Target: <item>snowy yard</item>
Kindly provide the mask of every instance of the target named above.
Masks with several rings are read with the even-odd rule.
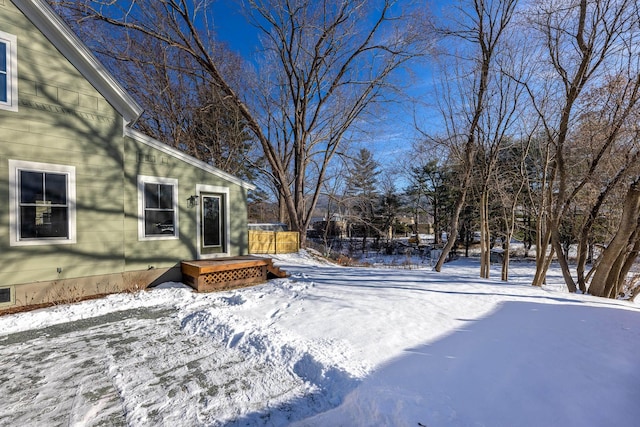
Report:
[[[291,274],[291,278],[274,280],[259,286],[222,293],[198,294],[176,284],[142,293],[113,295],[103,299],[0,317],[1,398],[0,425],[164,426],[340,426],[638,426],[640,416],[637,400],[640,389],[640,305],[569,294],[562,289],[559,274],[551,274],[547,289],[530,288],[531,266],[513,263],[511,284],[477,279],[478,264],[464,258],[447,264],[441,274],[425,269],[346,268],[323,264],[304,254],[276,258],[276,263]]]

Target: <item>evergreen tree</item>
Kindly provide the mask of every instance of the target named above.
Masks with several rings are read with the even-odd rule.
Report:
[[[448,216],[448,207],[450,204],[451,195],[448,189],[447,181],[448,177],[446,168],[438,164],[438,160],[432,160],[422,166],[418,167],[412,167],[410,174],[410,185],[406,188],[405,193],[410,200],[411,208],[411,212],[414,218],[414,223],[416,228],[414,232],[418,233],[418,228],[420,224],[420,213],[431,217],[433,224],[435,243],[440,243],[442,230],[442,225]]]
[[[384,236],[387,240],[393,238],[394,232],[393,228],[394,226],[395,220],[400,210],[401,204],[400,197],[392,185],[385,189],[383,194],[379,196],[378,207],[376,211],[376,215],[377,219],[376,224],[380,234]]]
[[[370,236],[374,227],[376,207],[378,200],[378,193],[376,189],[378,182],[377,177],[380,173],[379,169],[379,165],[374,159],[372,153],[368,150],[363,148],[359,151],[357,156],[351,159],[351,166],[347,176],[346,197],[349,202],[351,213],[351,222],[355,225],[359,232],[357,233],[363,237],[363,250],[366,242],[366,238]]]

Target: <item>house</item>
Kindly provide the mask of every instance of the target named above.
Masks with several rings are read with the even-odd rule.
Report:
[[[0,231],[0,311],[21,306],[73,300],[130,289],[144,288],[161,280],[180,280],[180,261],[242,255],[247,253],[247,193],[253,186],[136,131],[131,127],[143,111],[55,13],[44,0],[0,0]]]

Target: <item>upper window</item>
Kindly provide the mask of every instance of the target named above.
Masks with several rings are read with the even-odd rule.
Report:
[[[143,176],[139,176],[138,180],[139,202],[139,239],[157,239],[176,238],[178,234],[177,193],[177,187],[178,181],[174,179]]]
[[[16,57],[17,39],[15,36],[0,31],[0,109],[18,111],[17,98],[17,61]]]
[[[75,243],[75,167],[59,165],[9,160],[10,180],[10,197],[12,202],[10,218],[11,226],[11,245],[30,245]]]

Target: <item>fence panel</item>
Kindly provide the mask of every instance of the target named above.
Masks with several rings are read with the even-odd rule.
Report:
[[[294,253],[299,251],[299,232],[279,232],[263,231],[249,230],[249,254],[271,254]]]
[[[299,232],[275,232],[276,250],[276,254],[287,253],[294,253],[299,251]]]

